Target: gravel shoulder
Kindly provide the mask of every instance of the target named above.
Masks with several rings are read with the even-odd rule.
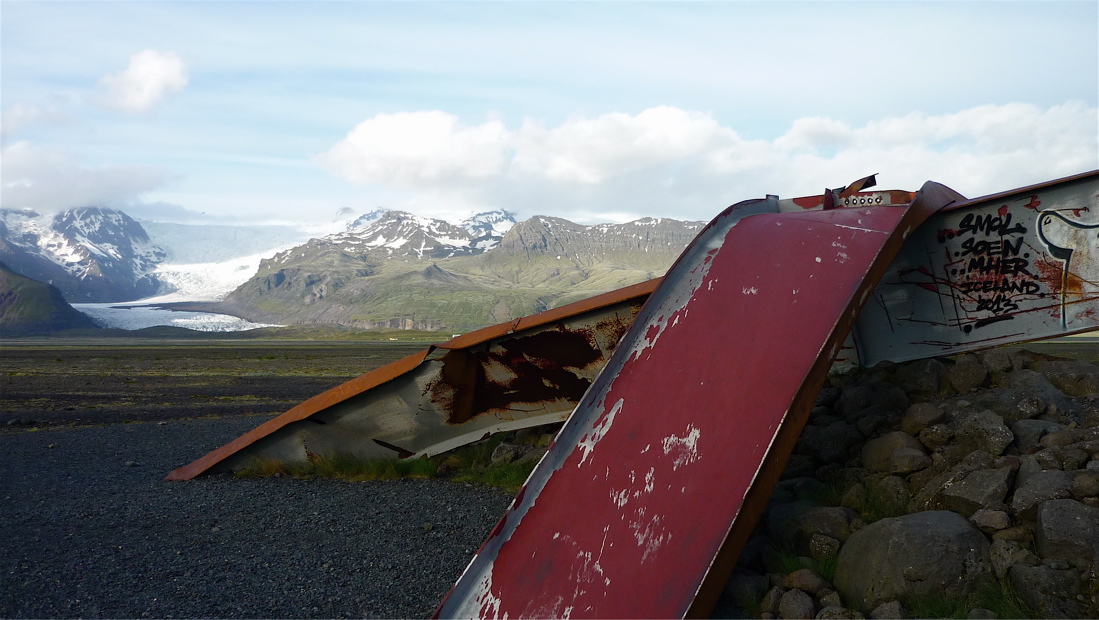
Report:
[[[167,472],[255,427],[269,416],[245,416],[65,428],[0,433],[0,617],[164,617],[308,618],[355,617],[423,617],[431,614],[510,502],[511,493],[477,485],[428,480],[352,483],[332,480],[254,479],[214,476],[187,482],[166,482]]]

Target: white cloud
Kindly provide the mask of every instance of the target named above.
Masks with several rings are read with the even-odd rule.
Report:
[[[95,102],[105,107],[131,113],[147,112],[153,108],[168,94],[182,91],[188,82],[186,67],[182,59],[174,52],[164,52],[148,49],[131,55],[127,68],[119,72],[107,74],[99,81],[100,93]]]
[[[399,185],[415,185],[425,183],[453,182],[465,179],[483,179],[501,175],[506,163],[505,152],[512,138],[500,121],[491,121],[472,127],[462,126],[457,117],[439,110],[407,113],[380,114],[359,124],[341,141],[319,157],[320,161],[341,177],[356,183],[389,183]]]
[[[706,113],[661,106],[632,115],[621,113],[570,119],[553,128],[528,119],[514,130],[495,120],[471,127],[462,125],[456,116],[438,111],[376,116],[358,125],[348,136],[319,158],[334,174],[355,183],[410,187],[422,194],[418,202],[451,203],[518,210],[527,214],[552,212],[590,222],[597,213],[656,215],[707,219],[729,203],[773,192],[788,196],[820,193],[871,173],[881,173],[881,183],[899,189],[918,189],[925,180],[937,180],[971,197],[1099,168],[1099,130],[1097,109],[1076,101],[1043,109],[1031,104],[986,105],[939,116],[920,113],[877,119],[857,128],[828,117],[805,117],[792,122],[788,131],[774,140],[747,140]]]
[[[0,158],[0,202],[5,208],[16,209],[30,208],[40,212],[50,212],[84,206],[123,206],[135,200],[141,195],[162,186],[167,178],[158,171],[144,166],[85,166],[63,151],[39,148],[24,140],[3,148]]]
[[[527,121],[517,133],[518,146],[514,161],[517,172],[528,174],[540,174],[553,181],[599,184],[612,178],[638,171],[676,164],[724,144],[739,141],[736,133],[730,129],[722,127],[707,114],[665,106],[646,109],[636,116],[620,113],[605,114],[592,119],[571,119],[549,131],[533,121]]]

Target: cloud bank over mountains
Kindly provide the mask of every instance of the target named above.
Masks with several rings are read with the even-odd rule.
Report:
[[[1097,168],[1098,109],[1076,101],[1043,109],[1031,104],[986,105],[942,115],[918,113],[878,119],[856,127],[828,117],[797,118],[784,134],[772,140],[744,138],[734,127],[722,125],[709,113],[668,106],[653,107],[636,114],[608,113],[593,117],[573,117],[553,127],[528,118],[512,129],[498,118],[467,126],[455,115],[439,110],[376,115],[362,122],[316,159],[336,176],[356,184],[400,187],[431,196],[432,200],[473,203],[518,210],[534,201],[564,213],[563,217],[589,223],[604,217],[631,218],[675,212],[703,219],[732,201],[769,193],[812,194],[874,172],[882,173],[883,183],[916,190],[925,180],[935,179],[973,196]]]
[[[971,197],[1097,168],[1098,110],[1079,101],[1043,108],[1030,104],[987,105],[942,115],[916,113],[879,119],[857,127],[826,117],[797,118],[783,134],[773,139],[749,139],[705,112],[660,105],[632,114],[614,112],[591,117],[573,117],[553,126],[528,118],[511,128],[500,118],[490,118],[479,124],[466,124],[457,116],[441,110],[377,114],[359,124],[313,161],[351,184],[400,190],[410,197],[407,204],[388,205],[454,221],[476,209],[509,209],[525,215],[550,212],[581,223],[622,222],[645,216],[670,216],[706,220],[730,202],[777,192],[787,195],[813,194],[871,173],[881,173],[882,184],[915,190],[927,179],[940,181]],[[173,176],[155,167],[135,165],[86,165],[72,154],[22,141],[3,147],[2,203],[9,208],[29,208],[45,212],[90,205],[120,207],[145,205],[142,197],[168,184]],[[136,54],[127,71],[111,76],[130,112],[147,109],[179,83],[181,66],[173,54],[144,55]]]

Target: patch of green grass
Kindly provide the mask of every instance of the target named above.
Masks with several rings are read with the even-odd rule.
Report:
[[[791,543],[785,543],[773,547],[775,553],[774,557],[782,574],[789,574],[805,568],[809,568],[818,575],[830,583],[833,582],[838,561],[837,557],[819,560],[799,555]],[[808,567],[803,560],[808,560]]]
[[[237,477],[268,477],[280,475],[302,478],[325,477],[352,481],[391,480],[403,478],[434,478],[442,476],[456,482],[474,482],[518,491],[536,465],[535,461],[497,465],[491,465],[491,453],[504,440],[505,434],[501,433],[490,438],[428,459],[365,458],[351,453],[338,452],[314,456],[308,461],[294,462],[271,459],[255,459],[251,465],[236,472]]]
[[[328,454],[315,456],[311,460],[302,462],[290,462],[273,459],[258,459],[250,466],[239,471],[235,474],[240,477],[267,477],[279,474],[302,478],[322,477],[342,479],[352,481],[381,480],[393,480],[403,478],[432,478],[436,476],[437,465],[426,459],[403,459],[365,458],[349,453],[336,452]]]
[[[991,610],[1000,618],[1035,618],[1039,616],[1020,599],[1016,590],[1006,579],[997,581],[990,579],[981,584],[970,598],[971,608],[979,607]]]
[[[881,519],[898,517],[908,514],[906,502],[901,501],[884,486],[879,480],[867,479],[864,483],[865,492],[862,501],[862,509],[859,515],[865,523],[869,524]]]
[[[781,543],[776,545],[772,545],[775,553],[774,558],[776,560],[780,573],[787,575],[805,567],[802,562],[800,557],[793,545],[788,543]]]
[[[968,607],[965,599],[950,598],[941,592],[922,597],[906,597],[902,602],[910,617],[917,618],[948,618],[963,619],[967,617]]]
[[[966,597],[950,598],[940,591],[932,595],[920,597],[909,597],[901,602],[909,612],[909,617],[920,618],[967,618],[970,610],[980,608],[991,610],[999,618],[1032,618],[1039,617],[1023,603],[1010,583],[1005,580],[996,580],[990,578],[979,583],[973,592]]]
[[[517,492],[521,487],[536,465],[536,461],[530,461],[523,463],[511,463],[461,471],[455,474],[451,479],[457,482],[475,482],[503,488]]]

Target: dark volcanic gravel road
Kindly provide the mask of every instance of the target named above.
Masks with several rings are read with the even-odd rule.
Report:
[[[164,475],[268,419],[264,416],[108,425],[0,434],[0,617],[246,617],[250,618],[421,617],[431,613],[511,500],[509,493],[481,486],[436,480],[356,483],[325,480],[206,478],[188,482],[164,482]]]

